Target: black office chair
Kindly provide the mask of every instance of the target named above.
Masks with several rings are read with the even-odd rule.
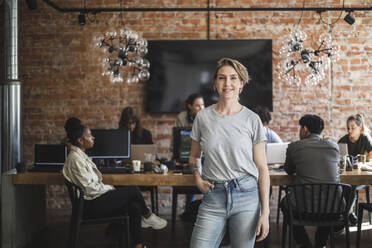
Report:
[[[359,248],[360,246],[361,228],[362,221],[363,217],[363,210],[367,210],[369,215],[372,211],[372,204],[370,203],[359,203],[358,206],[358,216],[357,233],[357,239],[356,248]],[[369,220],[371,220],[370,218]]]
[[[83,211],[84,207],[84,202],[83,195],[84,197],[84,192],[82,188],[72,183],[65,179],[65,183],[68,189],[69,194],[72,206],[72,211],[70,225],[69,241],[68,248],[77,248],[79,239],[80,225],[91,225],[116,222],[121,224],[123,233],[120,238],[120,248],[130,247],[129,222],[129,216],[125,215],[115,216],[103,218],[88,218],[84,217]],[[126,236],[127,243],[125,246],[125,237]]]
[[[342,184],[305,184],[301,185],[288,185],[285,190],[286,194],[285,203],[282,204],[283,218],[282,248],[286,246],[287,226],[289,227],[289,247],[292,247],[293,225],[304,226],[330,226],[330,239],[331,247],[334,248],[334,241],[333,230],[335,225],[344,225],[346,230],[346,244],[348,248],[350,247],[350,238],[348,214],[351,207],[351,202],[354,190],[350,185]]]
[[[195,186],[173,186],[172,199],[172,230],[174,230],[175,226],[176,217],[177,213],[178,197],[179,194],[202,194],[199,189]]]

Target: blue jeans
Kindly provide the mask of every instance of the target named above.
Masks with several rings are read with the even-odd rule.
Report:
[[[211,182],[215,187],[209,190],[205,193],[199,208],[197,219],[194,225],[191,239],[190,248],[213,248],[218,247],[226,231],[227,224],[230,232],[231,248],[245,248],[254,247],[256,235],[255,234],[261,206],[259,198],[259,192],[257,182],[254,177],[248,175],[230,181],[218,182]]]

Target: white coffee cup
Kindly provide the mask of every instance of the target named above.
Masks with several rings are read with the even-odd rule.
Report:
[[[139,172],[141,167],[141,161],[139,160],[134,160],[132,161],[133,169],[135,172]]]
[[[162,164],[161,165],[160,167],[163,174],[166,175],[168,171],[168,167],[166,165]]]

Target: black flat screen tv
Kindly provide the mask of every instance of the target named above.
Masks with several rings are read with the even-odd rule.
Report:
[[[184,110],[184,101],[191,93],[200,93],[204,96],[205,105],[208,106],[218,101],[218,95],[213,86],[213,76],[217,61],[223,57],[227,57],[236,59],[245,65],[248,69],[249,74],[251,78],[249,84],[244,87],[243,91],[240,95],[240,103],[250,108],[260,105],[265,106],[272,110],[272,40],[160,40],[156,41],[149,41],[149,52],[147,57],[151,63],[150,72],[150,78],[145,85],[145,108],[147,113],[177,113]]]

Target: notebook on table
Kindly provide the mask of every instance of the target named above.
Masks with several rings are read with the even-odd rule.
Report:
[[[147,161],[147,159],[145,155],[146,153],[148,154],[152,154],[154,160],[156,157],[156,145],[154,144],[139,144],[133,145],[132,143],[131,148],[131,160],[140,160],[143,164],[143,162]]]
[[[285,162],[286,157],[286,153],[289,142],[285,142],[287,143],[268,143],[266,147],[267,163],[268,164],[284,164]]]
[[[34,167],[28,170],[34,172],[57,172],[62,170],[65,161],[67,156],[67,147],[63,144],[35,144],[34,151],[35,160],[34,161]]]

